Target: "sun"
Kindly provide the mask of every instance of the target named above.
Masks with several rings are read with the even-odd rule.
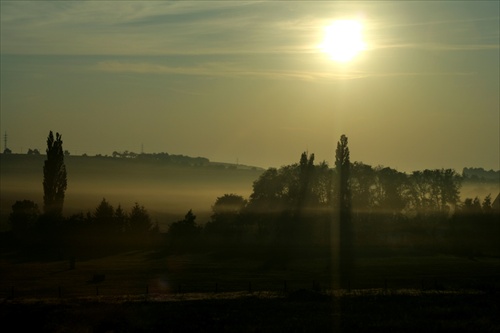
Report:
[[[325,28],[325,34],[324,39],[320,47],[322,51],[328,54],[332,60],[339,62],[348,62],[365,49],[365,45],[362,34],[362,25],[359,21],[351,20],[337,20]]]

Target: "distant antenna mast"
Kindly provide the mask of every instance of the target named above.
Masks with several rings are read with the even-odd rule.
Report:
[[[8,150],[7,149],[7,138],[8,140],[7,132],[5,132],[4,137],[4,151]]]

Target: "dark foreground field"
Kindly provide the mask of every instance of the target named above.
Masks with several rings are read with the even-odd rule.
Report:
[[[266,253],[223,255],[219,253],[195,254],[165,254],[148,251],[134,251],[101,258],[77,259],[72,270],[67,260],[48,261],[30,260],[7,253],[2,253],[0,265],[0,319],[2,331],[23,332],[500,332],[500,258],[471,258],[446,255],[406,255],[400,254],[359,257],[356,262],[356,278],[351,281],[351,289],[342,290],[331,287],[331,281],[337,277],[329,271],[328,256],[314,255],[298,256],[286,263],[273,262]]]
[[[457,292],[377,291],[355,291],[333,294],[324,294],[303,290],[299,290],[285,295],[259,293],[251,294],[212,294],[192,299],[187,295],[182,298],[148,300],[144,298],[131,299],[94,297],[81,299],[23,301],[5,300],[0,306],[0,319],[3,327],[10,327],[12,332],[500,332],[500,308],[498,295],[481,292]]]

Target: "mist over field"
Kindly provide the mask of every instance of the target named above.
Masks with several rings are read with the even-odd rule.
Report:
[[[68,171],[68,189],[66,193],[64,205],[64,215],[92,212],[104,197],[115,209],[119,204],[126,211],[137,202],[147,209],[154,221],[159,223],[161,231],[166,231],[169,224],[178,220],[190,209],[197,215],[199,223],[205,223],[211,215],[211,207],[217,198],[223,195],[232,193],[248,197],[252,190],[252,184],[264,170],[257,168],[213,163],[205,166],[190,166],[176,165],[161,161],[150,161],[132,160],[108,157],[96,157],[68,156],[64,160]],[[41,206],[43,202],[43,164],[46,156],[20,155],[2,155],[0,157],[1,230],[6,230],[8,226],[7,221],[13,204],[18,200],[31,200]]]
[[[66,156],[65,161],[68,172],[68,187],[64,204],[64,212],[66,216],[82,212],[92,212],[103,198],[116,208],[119,204],[125,211],[137,202],[148,210],[154,220],[159,223],[161,231],[167,231],[169,224],[178,220],[185,215],[191,208],[198,218],[198,223],[203,224],[208,221],[212,212],[211,208],[217,198],[225,194],[236,194],[248,198],[252,191],[253,182],[265,171],[261,168],[218,163],[202,166],[177,165],[162,161],[117,158],[100,156],[89,157],[83,156]],[[0,193],[2,198],[0,209],[0,230],[8,230],[8,216],[11,211],[11,207],[17,200],[30,199],[41,206],[43,199],[43,165],[46,155],[40,155],[0,154],[0,161]],[[469,180],[463,183],[460,192],[460,200],[477,197],[481,200],[490,194],[494,199],[500,191],[500,183]]]

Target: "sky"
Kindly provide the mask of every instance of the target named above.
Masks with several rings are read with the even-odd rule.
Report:
[[[298,162],[303,151],[314,153],[317,161],[334,162],[336,144],[343,133],[348,137],[352,161],[387,166],[406,172],[423,169],[477,167],[500,170],[499,40],[500,10],[498,1],[333,2],[269,1],[256,2],[226,1],[177,1],[173,2],[143,1],[1,1],[0,58],[1,91],[0,116],[3,151],[5,132],[8,137],[7,146],[15,153],[26,153],[28,149],[45,150],[45,140],[50,130],[63,134],[63,148],[75,155],[111,155],[113,151],[158,152],[206,157],[213,161],[245,164],[267,168]],[[327,27],[334,21],[347,19],[360,22],[365,49],[349,62],[336,62],[320,48]]]

